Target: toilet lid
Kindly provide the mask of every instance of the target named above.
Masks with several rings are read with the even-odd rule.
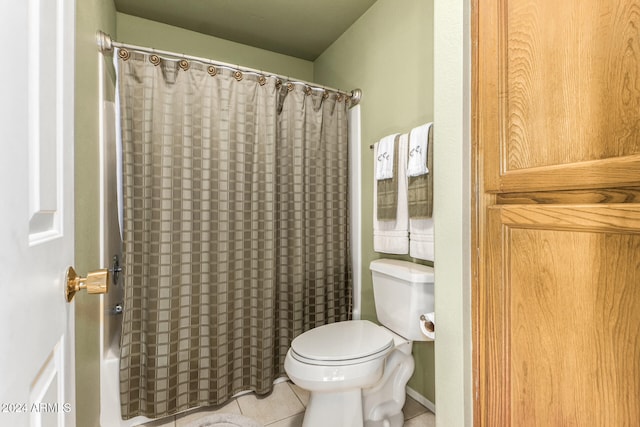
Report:
[[[294,353],[294,357],[301,359],[308,363],[318,362],[322,364],[332,364],[336,362],[344,364],[361,362],[363,358],[370,359],[382,353],[386,353],[393,345],[393,335],[385,328],[365,320],[353,320],[334,323],[314,328],[298,336],[292,341],[291,348]]]

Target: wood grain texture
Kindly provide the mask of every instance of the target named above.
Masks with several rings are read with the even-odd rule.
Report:
[[[640,234],[640,204],[611,204],[583,205],[565,205],[556,204],[552,205],[542,205],[504,206],[499,208],[501,215],[501,223],[507,225],[516,225],[529,228],[564,230],[609,232],[620,232],[636,234]]]
[[[502,173],[499,179],[499,183],[495,191],[504,192],[513,192],[525,189],[536,189],[540,191],[551,191],[555,190],[601,188],[636,186],[640,175],[640,155],[632,155],[623,157],[558,165],[515,170]]]
[[[612,212],[618,207],[586,206],[571,210],[553,209],[556,227],[538,219],[548,217],[546,206],[508,206],[488,209],[488,261],[486,265],[486,293],[481,295],[481,329],[484,333],[480,343],[480,426],[619,426],[631,425],[640,418],[640,332],[640,232],[629,234]],[[640,205],[629,205],[624,208],[635,221],[640,221]],[[596,229],[591,221],[575,221],[575,215],[588,218],[600,217],[601,228]],[[574,224],[568,230],[565,224]]]
[[[502,36],[504,37],[502,55],[508,57],[508,65],[502,74],[506,80],[505,114],[504,118],[504,171],[605,159],[640,154],[640,2],[567,0],[558,1],[519,0],[506,2]]]
[[[640,250],[640,236],[591,232],[570,233],[562,231],[521,229],[513,228],[506,236],[509,246],[519,250],[509,252],[508,285],[510,290],[509,321],[513,326],[509,335],[511,384],[510,406],[512,410],[511,426],[617,426],[632,425],[640,419],[640,289],[638,282],[640,271],[636,256]]]
[[[640,203],[640,188],[636,187],[630,187],[628,188],[610,188],[587,190],[573,190],[559,191],[508,193],[501,193],[496,196],[497,204],[545,204],[560,203],[585,204],[608,203]]]
[[[637,186],[640,173],[640,155],[633,155],[617,158],[611,158],[603,160],[589,161],[559,165],[523,169],[505,172],[499,177],[499,184],[495,191],[504,192],[514,192],[528,189],[542,191],[548,191],[572,189],[590,189],[632,186]]]
[[[491,427],[550,426],[636,426],[640,416],[640,0],[486,0],[473,2],[472,113],[474,213],[472,219],[474,351],[474,425]]]
[[[478,76],[478,137],[487,143],[481,143],[486,173],[484,179],[488,191],[515,192],[524,189],[550,191],[578,188],[599,188],[633,186],[640,172],[640,0],[590,1],[489,0],[480,5],[478,11],[478,63],[476,69]]]

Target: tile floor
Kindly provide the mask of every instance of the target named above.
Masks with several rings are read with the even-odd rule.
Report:
[[[308,392],[289,382],[282,382],[275,385],[274,390],[268,397],[260,399],[253,394],[247,394],[240,396],[223,407],[216,410],[206,409],[199,409],[143,424],[146,427],[183,427],[187,422],[191,422],[212,413],[235,413],[247,416],[261,423],[266,427],[301,427],[305,408],[308,401]],[[415,400],[408,396],[403,410],[405,417],[404,427],[435,427],[435,415]]]

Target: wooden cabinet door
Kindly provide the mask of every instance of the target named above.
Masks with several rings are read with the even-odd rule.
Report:
[[[475,426],[635,426],[640,424],[640,0],[474,0],[473,31],[474,189],[474,255],[473,272]]]
[[[614,187],[639,185],[640,164],[640,0],[477,0],[478,108],[482,137],[486,139],[484,186],[487,190],[502,192]]]
[[[481,297],[483,338],[480,345],[482,420],[478,425],[493,426],[634,426],[640,421],[640,209],[623,205],[519,205],[490,207],[487,215],[488,273],[485,292]]]

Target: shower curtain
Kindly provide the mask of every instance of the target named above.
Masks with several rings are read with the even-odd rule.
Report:
[[[349,243],[347,109],[346,96],[279,79],[193,61],[168,59],[122,48],[117,51],[118,96],[122,140],[124,211],[124,271],[125,301],[120,368],[121,409],[124,420],[141,414],[153,418],[173,414],[193,407],[223,404],[240,391],[251,390],[261,395],[271,391],[274,379],[284,375],[283,362],[292,338],[314,326],[349,319],[351,311],[351,272]]]

